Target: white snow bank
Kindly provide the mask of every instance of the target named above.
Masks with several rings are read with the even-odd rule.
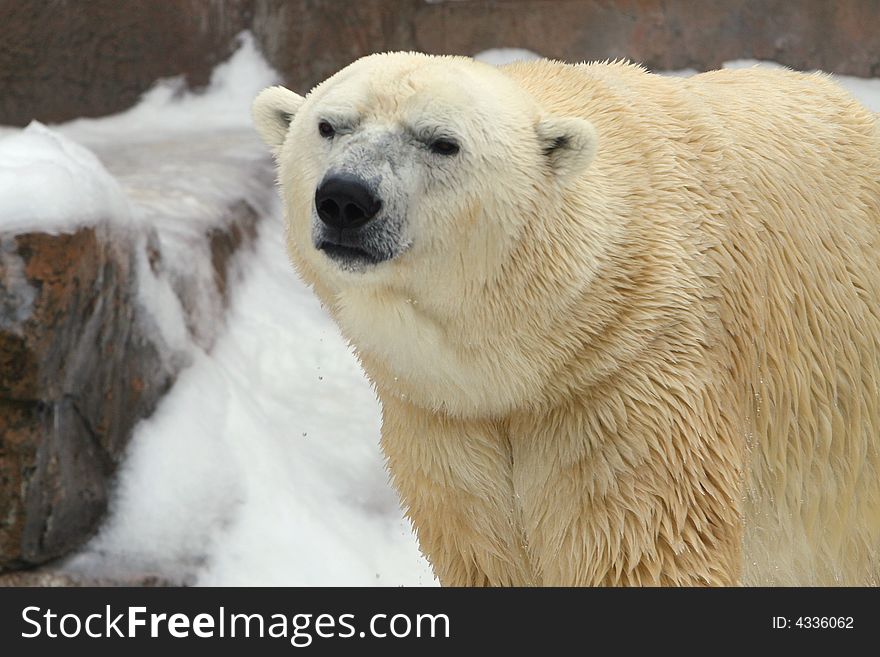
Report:
[[[183,246],[182,258],[193,240],[214,224],[231,203],[244,199],[255,207],[267,208],[267,199],[274,197],[274,192],[266,193],[274,178],[273,166],[251,123],[250,106],[257,93],[265,87],[278,83],[280,76],[265,61],[256,48],[252,34],[245,32],[238,36],[239,46],[230,59],[216,67],[207,88],[197,92],[184,89],[182,78],[161,81],[143,97],[138,105],[122,113],[99,119],[79,119],[57,127],[59,132],[93,150],[118,180],[135,207],[135,220],[147,226],[156,227],[166,236],[178,237]]]
[[[187,359],[184,353],[192,347],[189,328],[204,345],[210,342],[221,324],[222,300],[216,289],[207,231],[224,228],[232,216],[229,208],[243,201],[265,215],[274,197],[274,169],[267,152],[251,126],[250,103],[259,90],[280,80],[278,74],[262,59],[249,33],[239,35],[239,47],[228,61],[215,68],[208,86],[199,92],[185,90],[180,79],[161,81],[134,108],[102,119],[80,119],[52,128],[62,139],[90,149],[112,175],[130,207],[127,223],[139,232],[142,240],[154,235],[154,245],[162,255],[160,271],[152,271],[141,248],[139,263],[139,299],[155,323],[154,337],[162,339],[171,363]],[[187,301],[197,325],[188,327],[178,293],[183,286],[189,290]],[[52,199],[51,188],[33,191]]]
[[[70,232],[83,225],[108,219],[125,220],[129,217],[128,202],[116,181],[91,151],[75,142],[37,122],[33,122],[26,128],[0,138],[0,232],[18,233],[34,230],[52,233]]]
[[[11,232],[38,230],[49,232],[70,232],[86,224],[106,219],[159,229],[162,247],[177,248],[180,256],[236,201],[245,200],[255,206],[266,206],[266,180],[273,177],[272,166],[251,125],[250,104],[258,91],[279,81],[279,75],[262,59],[249,32],[238,36],[240,46],[231,58],[213,71],[209,85],[199,92],[184,89],[181,78],[160,81],[132,109],[101,119],[81,119],[49,128],[35,121],[26,130],[0,129],[0,231]]]

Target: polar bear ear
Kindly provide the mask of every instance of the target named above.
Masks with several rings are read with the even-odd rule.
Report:
[[[543,152],[553,170],[559,175],[564,177],[581,172],[588,166],[596,154],[598,140],[595,130],[590,122],[580,118],[544,116],[538,123],[536,129]]]
[[[257,131],[265,143],[277,151],[284,142],[290,123],[305,99],[297,94],[281,86],[273,86],[262,91],[255,99],[252,105],[252,113],[253,121]]]

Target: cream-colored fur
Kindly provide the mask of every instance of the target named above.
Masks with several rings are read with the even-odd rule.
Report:
[[[577,585],[880,584],[880,130],[877,119],[826,76],[762,70],[720,71],[683,79],[661,77],[624,63],[573,65],[544,61],[494,68],[466,59],[397,53],[364,58],[331,78],[304,98],[277,88],[256,101],[257,127],[277,152],[293,261],[352,342],[383,404],[382,443],[393,479],[434,570],[444,585]],[[315,188],[327,166],[315,123],[330,110],[357,115],[358,129],[401,130],[425,120],[453,124],[464,135],[461,153],[434,171],[413,171],[406,252],[365,272],[344,272],[314,248],[309,237]],[[286,102],[293,121],[278,124]]]

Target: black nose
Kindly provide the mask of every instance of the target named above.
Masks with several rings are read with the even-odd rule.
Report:
[[[381,207],[381,202],[373,194],[364,181],[354,176],[345,174],[337,174],[325,178],[316,191],[315,204],[318,215],[322,222],[335,229],[353,230],[365,224],[377,215]]]

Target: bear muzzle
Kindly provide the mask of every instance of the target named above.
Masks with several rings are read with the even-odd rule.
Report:
[[[370,238],[369,224],[377,217],[382,207],[382,203],[365,180],[348,173],[334,173],[325,177],[318,187],[315,196],[315,211],[321,223],[315,242],[316,248],[338,263],[351,266],[358,265],[376,264],[390,258],[391,254],[385,253],[374,247],[375,240]]]
[[[354,231],[375,218],[382,206],[381,200],[377,198],[364,180],[350,174],[343,173],[327,176],[318,187],[315,197],[315,205],[318,215],[322,222],[332,229],[343,231]]]

